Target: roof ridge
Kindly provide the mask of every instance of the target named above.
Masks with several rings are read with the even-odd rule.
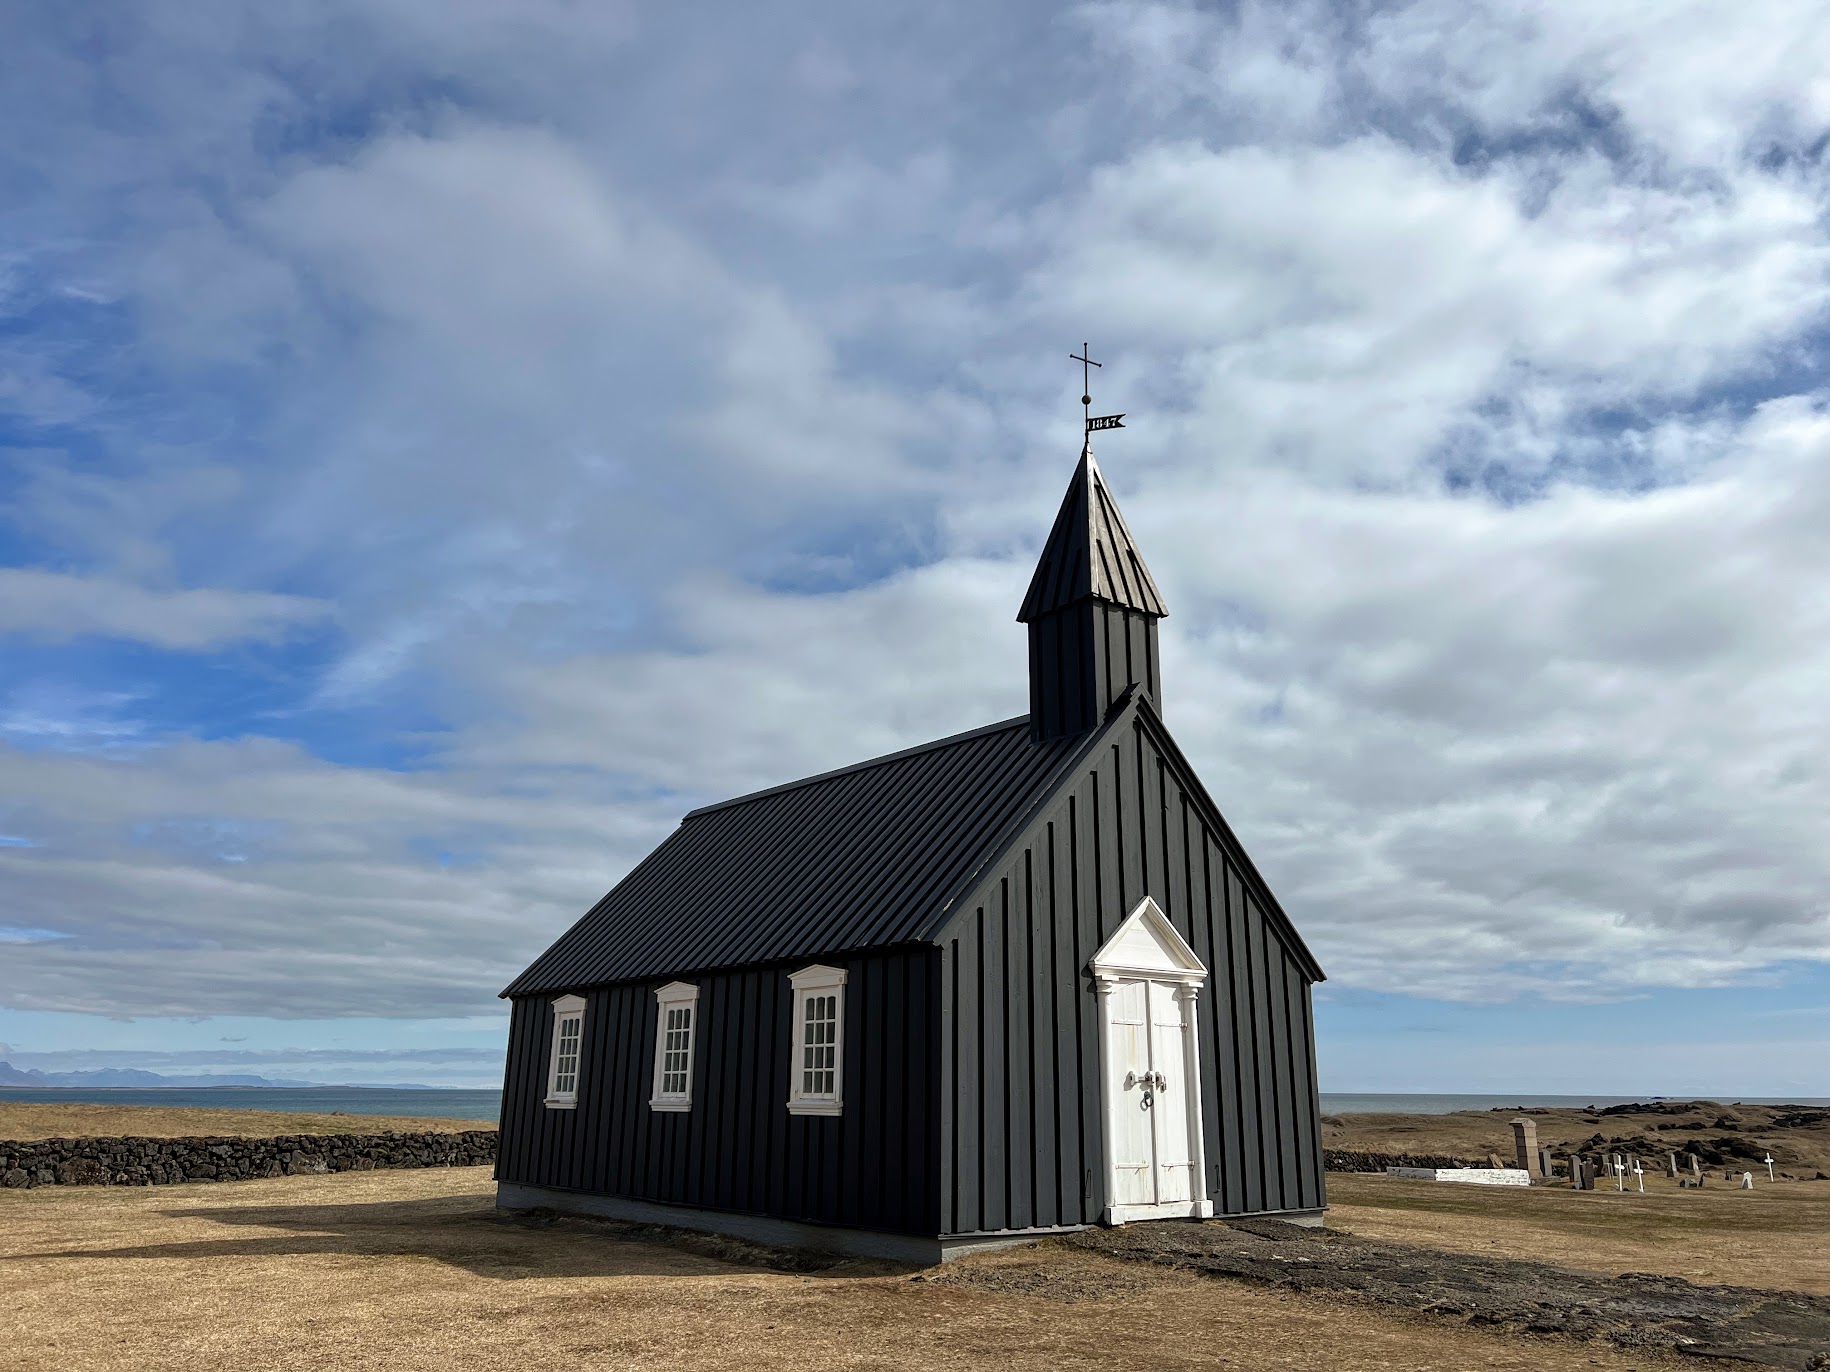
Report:
[[[681,823],[703,815],[815,784],[981,736],[1029,724],[1028,713],[907,748],[695,808],[681,817]]]

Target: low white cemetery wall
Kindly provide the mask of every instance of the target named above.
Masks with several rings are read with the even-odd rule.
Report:
[[[1509,1168],[1435,1168],[1388,1166],[1385,1171],[1388,1176],[1489,1185],[1505,1185],[1530,1186],[1530,1174],[1526,1170]]]

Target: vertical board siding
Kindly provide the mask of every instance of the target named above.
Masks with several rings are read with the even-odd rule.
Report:
[[[1323,1204],[1309,983],[1267,915],[1224,826],[1211,822],[1192,782],[1139,719],[1094,754],[984,879],[943,935],[944,1015],[937,1062],[944,1074],[942,1185],[948,1231],[961,1234],[1098,1222],[1104,1207],[1104,1155],[1097,998],[1085,966],[1144,894],[1155,899],[1210,970],[1197,1007],[1207,1194],[1221,1215],[1315,1209]],[[1124,636],[1100,632],[1123,664]]]
[[[1157,619],[1139,611],[1092,601],[1086,601],[1052,612],[1029,623],[1030,703],[1037,736],[1045,739],[1082,734],[1102,724],[1108,710],[1134,682],[1156,698],[1161,693]]]
[[[935,1234],[941,1225],[936,1151],[922,1141],[938,1129],[940,1072],[926,1068],[939,1037],[940,953],[927,947],[828,960],[850,972],[845,994],[843,1113],[837,1118],[788,1114],[792,1029],[787,967],[751,968],[697,976],[700,992],[693,1059],[692,1109],[660,1113],[649,1108],[657,1023],[652,981],[589,990],[578,1108],[556,1111],[543,1105],[551,1046],[551,996],[518,998],[512,1008],[497,1175],[503,1181],[907,1234]]]

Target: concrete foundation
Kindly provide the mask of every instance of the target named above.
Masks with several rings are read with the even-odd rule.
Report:
[[[627,1198],[501,1182],[497,1192],[497,1209],[509,1211],[538,1209],[720,1234],[775,1247],[798,1248],[919,1265],[935,1265],[969,1254],[1018,1246],[1053,1236],[1076,1232],[1085,1226],[936,1236],[907,1235],[798,1222],[772,1217],[705,1209]],[[1273,1218],[1313,1228],[1324,1225],[1323,1210],[1292,1212],[1265,1212],[1253,1218]]]

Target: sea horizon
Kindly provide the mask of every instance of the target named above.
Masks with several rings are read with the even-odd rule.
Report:
[[[262,1109],[288,1113],[337,1113],[493,1122],[500,1116],[501,1089],[341,1085],[286,1087],[223,1086],[207,1087],[0,1087],[0,1101],[159,1106],[182,1108]],[[1504,1110],[1514,1108],[1597,1108],[1641,1102],[1708,1100],[1724,1104],[1830,1106],[1830,1097],[1757,1097],[1733,1094],[1550,1095],[1546,1094],[1321,1092],[1320,1106],[1322,1114],[1444,1114],[1465,1110]]]

